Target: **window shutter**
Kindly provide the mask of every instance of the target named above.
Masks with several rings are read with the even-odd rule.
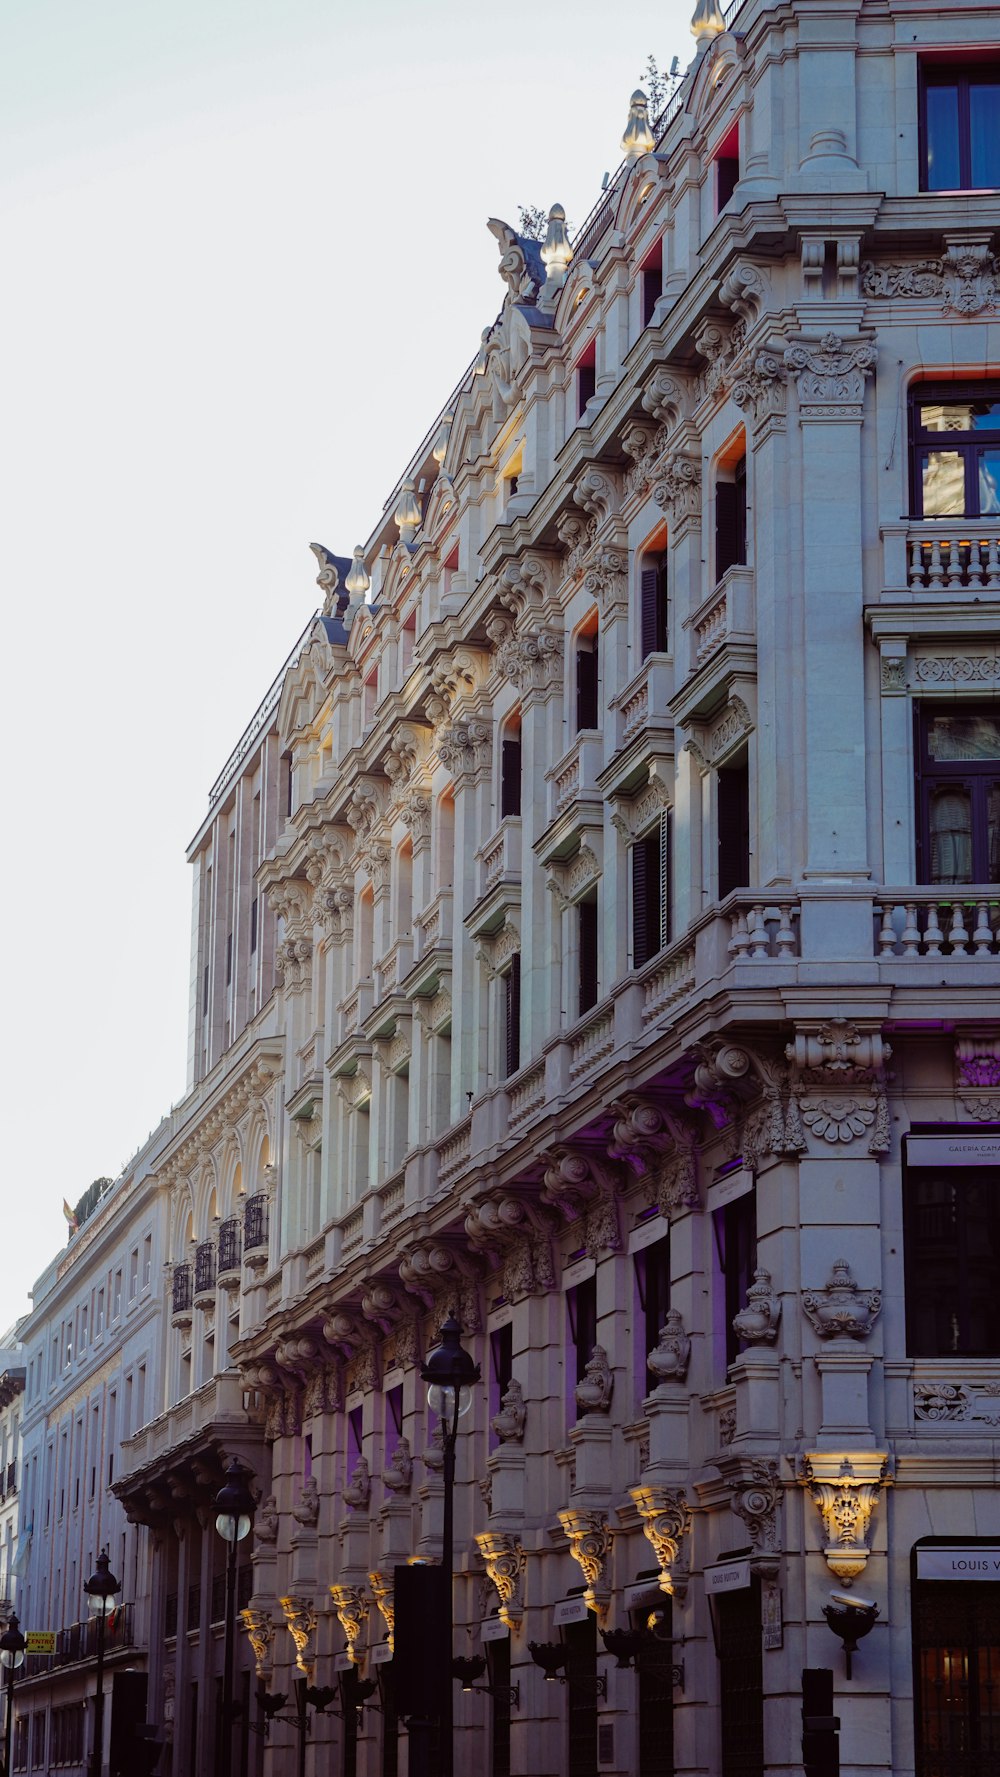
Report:
[[[520,1064],[520,954],[514,953],[510,968],[503,978],[505,999],[505,1078],[518,1071]]]
[[[642,568],[640,579],[640,626],[641,656],[643,660],[658,648],[658,618],[659,570],[655,567]]]
[[[631,851],[633,944],[633,966],[638,969],[647,961],[650,953],[648,942],[648,901],[644,846],[641,841],[634,844]]]
[[[594,647],[577,649],[577,730],[598,728],[598,655],[595,637]]]
[[[598,912],[597,901],[582,901],[578,906],[579,930],[579,1014],[583,1014],[595,1005],[599,996],[598,979]]]
[[[661,815],[659,835],[659,946],[663,949],[671,940],[672,868],[672,809],[665,809]]]
[[[501,754],[501,818],[508,816],[519,816],[521,812],[522,748],[520,738],[506,738],[502,741]]]
[[[661,263],[644,270],[642,274],[642,327],[648,326],[652,320],[656,304],[663,290],[663,273]]]
[[[720,769],[717,775],[718,893],[720,901],[734,889],[749,886],[750,866],[749,823],[749,767],[744,764]]]
[[[736,492],[736,540],[737,548],[736,563],[747,564],[747,495],[746,460],[744,456],[736,466],[734,473],[734,485]]]
[[[652,831],[636,842],[632,849],[633,933],[633,967],[640,968],[662,947],[663,907],[663,867],[664,847],[662,821]]]
[[[717,583],[730,568],[741,560],[739,545],[739,495],[736,482],[718,481],[716,485],[716,551],[715,576]]]

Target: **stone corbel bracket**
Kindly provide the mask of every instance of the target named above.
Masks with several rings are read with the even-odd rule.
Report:
[[[652,1485],[632,1487],[630,1494],[643,1523],[644,1534],[654,1550],[659,1566],[659,1583],[662,1591],[681,1602],[686,1594],[690,1564],[687,1551],[692,1515],[684,1490]]]
[[[871,1524],[882,1490],[893,1482],[889,1455],[883,1451],[856,1451],[846,1455],[842,1452],[808,1452],[800,1458],[795,1479],[808,1491],[820,1514],[826,1539],[823,1553],[828,1566],[844,1586],[849,1587],[864,1571],[868,1559]]]
[[[296,1650],[296,1666],[311,1682],[316,1658],[315,1640],[317,1628],[317,1614],[312,1604],[299,1596],[291,1595],[278,1600]]]
[[[352,1664],[359,1665],[363,1662],[365,1651],[365,1633],[370,1605],[370,1601],[360,1589],[354,1586],[333,1584],[329,1588],[336,1612],[346,1639],[348,1657]]]
[[[797,1026],[794,1040],[786,1046],[786,1056],[791,1066],[791,1084],[786,1131],[786,1151],[807,1152],[806,1127],[815,1138],[837,1146],[869,1133],[868,1154],[878,1157],[890,1151],[889,1111],[885,1085],[885,1067],[893,1052],[877,1026],[861,1026],[848,1019],[830,1019]],[[812,1088],[823,1087],[822,1097],[813,1096]]]
[[[777,1461],[772,1458],[750,1458],[735,1456],[715,1462],[729,1487],[731,1509],[746,1527],[751,1543],[750,1567],[761,1579],[771,1581],[777,1577],[781,1551],[780,1515],[784,1490]]]
[[[275,1629],[272,1617],[268,1610],[247,1607],[240,1612],[245,1632],[253,1650],[256,1676],[266,1679],[270,1672],[272,1663],[271,1652],[275,1637]]]
[[[489,1531],[476,1534],[475,1540],[487,1569],[488,1576],[500,1599],[499,1617],[513,1633],[520,1629],[524,1611],[523,1588],[526,1569],[526,1555],[520,1540],[511,1533]]]
[[[376,1571],[368,1575],[373,1600],[385,1623],[389,1647],[394,1649],[394,1584],[392,1576]]]
[[[610,1558],[614,1538],[604,1512],[570,1508],[558,1512],[560,1523],[569,1541],[571,1555],[581,1568],[587,1583],[584,1594],[585,1602],[602,1623],[606,1620],[611,1601]]]

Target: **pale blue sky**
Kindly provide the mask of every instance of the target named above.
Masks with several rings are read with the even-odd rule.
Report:
[[[635,4],[625,16],[593,0],[566,5],[342,4],[330,0],[5,0],[0,19],[0,323],[4,347],[0,439],[4,803],[8,817],[3,1105],[8,1167],[4,1325],[66,1234],[60,1208],[100,1173],[114,1174],[184,1087],[189,921],[186,843],[204,815],[208,787],[316,602],[311,539],[346,553],[370,532],[398,474],[475,350],[504,293],[485,218],[559,200],[579,224],[618,160],[629,97],[652,51],[662,67],[691,59],[690,4]]]

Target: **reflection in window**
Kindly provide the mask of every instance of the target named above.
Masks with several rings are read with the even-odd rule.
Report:
[[[971,798],[966,790],[949,789],[936,791],[930,801],[931,863],[930,877],[933,884],[956,884],[972,882],[972,819]]]
[[[1000,186],[1000,72],[995,68],[964,69],[944,66],[924,70],[923,82],[921,187],[928,191],[989,189]]]
[[[911,449],[913,461],[913,499],[916,515],[928,518],[953,516],[984,517],[1000,515],[1000,405],[990,385],[968,386],[955,383],[936,386],[918,385],[911,393]]]

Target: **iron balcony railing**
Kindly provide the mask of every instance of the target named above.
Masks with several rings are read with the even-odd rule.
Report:
[[[172,1277],[172,1312],[176,1314],[189,1311],[192,1306],[192,1285],[191,1266],[187,1262],[174,1265]]]
[[[61,1667],[96,1658],[98,1647],[99,1622],[93,1618],[71,1624],[57,1632],[55,1653],[51,1655],[27,1655],[25,1663],[25,1676],[32,1676]],[[105,1621],[104,1653],[133,1646],[133,1604],[124,1603],[117,1606]]]
[[[218,1272],[224,1274],[238,1270],[241,1258],[241,1234],[238,1216],[231,1216],[221,1223],[218,1242]]]
[[[213,1292],[216,1284],[216,1249],[214,1241],[203,1241],[196,1246],[195,1255],[194,1293],[196,1297]]]
[[[262,1192],[253,1195],[248,1198],[244,1207],[244,1252],[266,1248],[268,1241],[268,1200],[266,1194]]]

